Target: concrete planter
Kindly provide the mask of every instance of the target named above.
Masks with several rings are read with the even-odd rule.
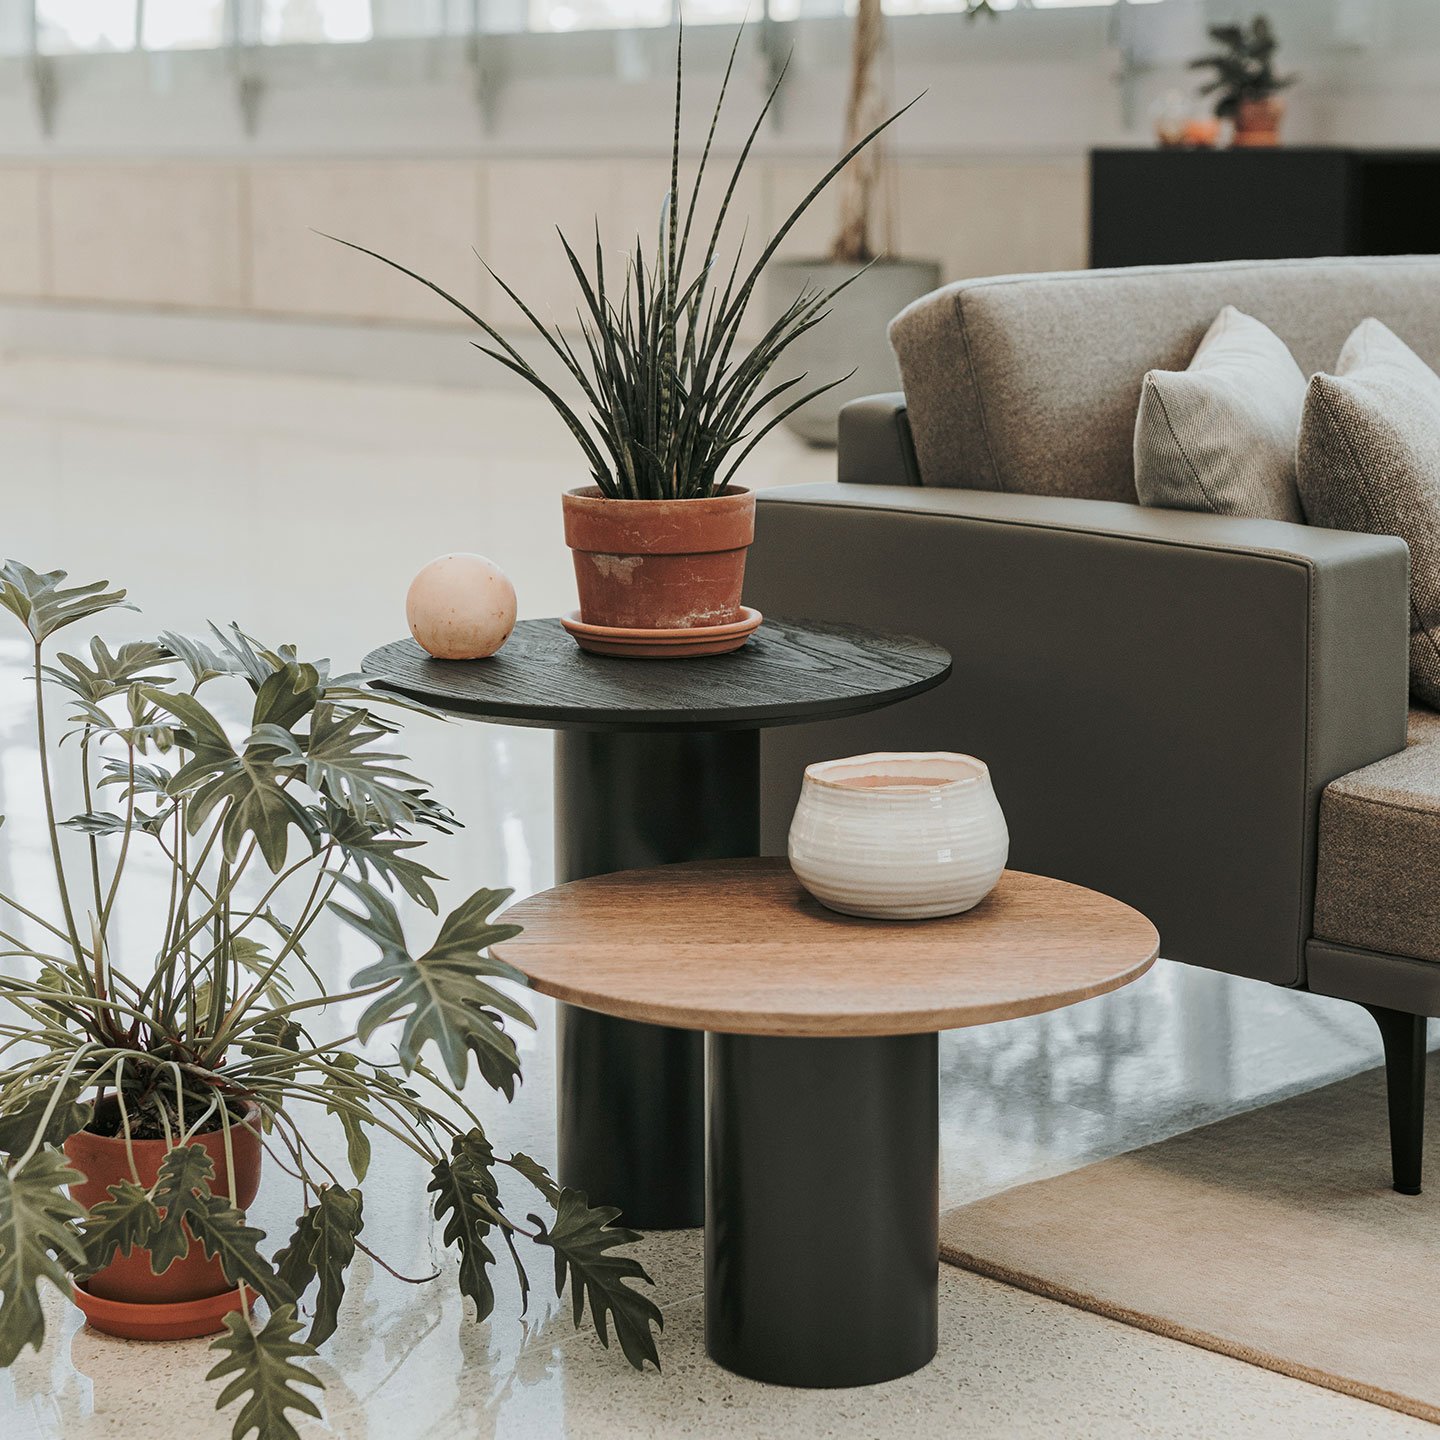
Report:
[[[854,370],[852,377],[794,413],[786,422],[794,432],[814,445],[835,445],[839,410],[853,398],[900,389],[898,370],[886,334],[889,321],[910,303],[940,286],[940,269],[935,262],[881,259],[836,299],[826,320],[800,338],[783,356],[776,378],[804,371],[806,390]],[[776,260],[766,268],[767,319],[775,319],[807,283],[832,289],[864,267],[821,260]]]

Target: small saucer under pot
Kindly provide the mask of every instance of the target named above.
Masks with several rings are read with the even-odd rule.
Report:
[[[763,619],[760,611],[742,606],[740,619],[725,625],[675,629],[634,629],[587,624],[580,619],[578,610],[560,618],[560,623],[586,652],[603,656],[644,659],[679,659],[722,654],[739,649],[759,627]]]
[[[107,1334],[136,1340],[171,1340],[198,1337],[217,1333],[225,1328],[225,1316],[241,1308],[239,1287],[231,1288],[217,1295],[179,1302],[142,1303],[113,1300],[93,1295],[77,1284],[74,1289],[74,1300],[92,1327]],[[248,1302],[254,1304],[257,1295],[246,1286]]]

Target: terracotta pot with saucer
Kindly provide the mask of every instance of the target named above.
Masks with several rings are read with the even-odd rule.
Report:
[[[740,487],[726,487],[713,497],[679,500],[633,500],[608,498],[594,485],[567,492],[563,497],[565,538],[573,553],[580,604],[579,613],[567,627],[584,649],[608,639],[613,647],[599,653],[615,653],[616,632],[651,632],[650,636],[631,636],[639,642],[654,642],[655,632],[709,631],[706,641],[727,640],[726,648],[739,648],[753,628],[741,604],[746,553],[754,538],[755,497]],[[665,658],[695,651],[685,640],[702,641],[698,636],[682,637],[679,645],[652,644],[643,658]],[[625,652],[639,657],[643,644],[636,644]],[[734,631],[725,637],[713,634],[718,628]],[[612,632],[608,637],[590,634],[597,629]]]
[[[175,1339],[216,1333],[224,1327],[224,1316],[240,1306],[239,1289],[226,1278],[218,1259],[207,1259],[200,1244],[192,1240],[188,1253],[158,1275],[152,1270],[150,1251],[137,1247],[115,1259],[75,1288],[75,1300],[95,1328],[124,1338]],[[85,1181],[71,1187],[72,1198],[89,1208],[108,1200],[110,1186],[126,1181],[152,1186],[170,1146],[162,1139],[134,1139],[128,1147],[122,1135],[112,1137],[84,1130],[70,1136],[64,1143],[64,1152]],[[259,1186],[261,1159],[258,1107],[251,1106],[244,1121],[231,1121],[229,1136],[235,1167],[235,1199],[242,1212],[254,1201]],[[201,1145],[213,1163],[212,1193],[229,1198],[230,1176],[224,1133],[218,1130],[194,1136],[189,1143]],[[117,1110],[113,1097],[97,1107],[97,1118]]]

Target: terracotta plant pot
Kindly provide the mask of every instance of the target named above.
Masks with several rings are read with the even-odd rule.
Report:
[[[157,1276],[151,1268],[149,1251],[136,1247],[87,1279],[78,1301],[96,1327],[113,1333],[160,1339],[215,1332],[223,1326],[223,1316],[238,1305],[237,1289],[226,1278],[218,1260],[207,1259],[198,1243],[192,1243],[189,1253]],[[81,1131],[65,1140],[64,1149],[73,1166],[87,1178],[70,1189],[73,1198],[88,1208],[105,1201],[111,1184],[136,1180],[145,1187],[153,1184],[169,1148],[163,1140],[133,1140],[134,1170],[124,1140]],[[242,1212],[254,1201],[259,1186],[261,1155],[257,1108],[252,1107],[244,1123],[232,1123],[229,1134],[235,1163],[236,1199]],[[216,1195],[229,1195],[229,1176],[223,1131],[215,1131],[194,1137],[211,1158],[216,1173],[211,1187]],[[157,1310],[122,1330],[106,1320],[132,1306],[157,1306]],[[213,1301],[228,1294],[232,1303],[217,1310]],[[173,1324],[194,1324],[198,1318],[207,1328],[173,1328]],[[158,1307],[182,1313],[162,1318]],[[91,1299],[105,1303],[92,1306],[84,1302]]]
[[[746,550],[754,539],[755,501],[752,492],[730,486],[712,498],[682,500],[621,500],[606,498],[596,486],[569,491],[563,497],[565,538],[574,555],[581,619],[585,624],[630,629],[682,629],[729,624],[740,618]]]
[[[1273,147],[1280,143],[1279,131],[1285,112],[1285,102],[1281,97],[1274,95],[1261,99],[1240,100],[1234,119],[1233,145],[1243,147]]]

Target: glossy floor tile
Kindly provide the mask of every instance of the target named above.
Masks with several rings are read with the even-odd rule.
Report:
[[[351,668],[370,647],[403,634],[403,590],[417,567],[445,549],[479,549],[515,578],[523,616],[570,608],[571,574],[559,534],[558,491],[585,478],[544,405],[510,392],[461,392],[35,359],[0,364],[0,471],[5,489],[4,552],[30,564],[128,584],[144,612],[111,628],[116,636],[235,619],[270,642],[289,640]],[[486,1326],[468,1322],[422,1200],[425,1177],[404,1155],[380,1151],[367,1188],[366,1238],[403,1274],[446,1273],[436,1284],[407,1285],[360,1257],[338,1334],[323,1352],[326,1421],[303,1423],[304,1434],[406,1440],[434,1437],[813,1436],[1394,1436],[1429,1433],[1421,1423],[942,1267],[941,1356],[921,1374],[887,1386],[812,1394],[761,1386],[727,1374],[705,1359],[701,1329],[701,1249],[697,1232],[650,1236],[641,1245],[666,1317],[662,1375],[636,1376],[551,1298],[549,1269],[537,1256],[530,1314],[522,1320],[513,1276],[497,1271],[500,1305]],[[1123,1150],[1378,1062],[1373,1024],[1356,1008],[1164,963],[1138,985],[1069,1010],[942,1039],[942,1203],[948,1206]],[[48,1344],[0,1376],[0,1438],[225,1436],[229,1423],[213,1414],[205,1342],[151,1348],[96,1335],[57,1297]],[[458,886],[509,885],[524,895],[551,882],[550,742],[543,732],[414,719],[405,746],[468,826],[431,847],[434,865]],[[23,644],[0,622],[0,887],[45,894],[49,866],[37,800]],[[521,1038],[526,1081],[513,1106],[474,1091],[495,1142],[553,1158],[553,1053],[549,1002],[530,996],[538,1030]],[[834,458],[777,435],[756,455],[752,484],[831,478]],[[272,1170],[253,1214],[280,1241],[298,1209],[293,1183]],[[328,930],[310,950],[325,975],[346,977],[368,956],[355,937]],[[147,896],[130,895],[125,924],[141,935]],[[1386,1163],[1378,1116],[1376,1167]]]

